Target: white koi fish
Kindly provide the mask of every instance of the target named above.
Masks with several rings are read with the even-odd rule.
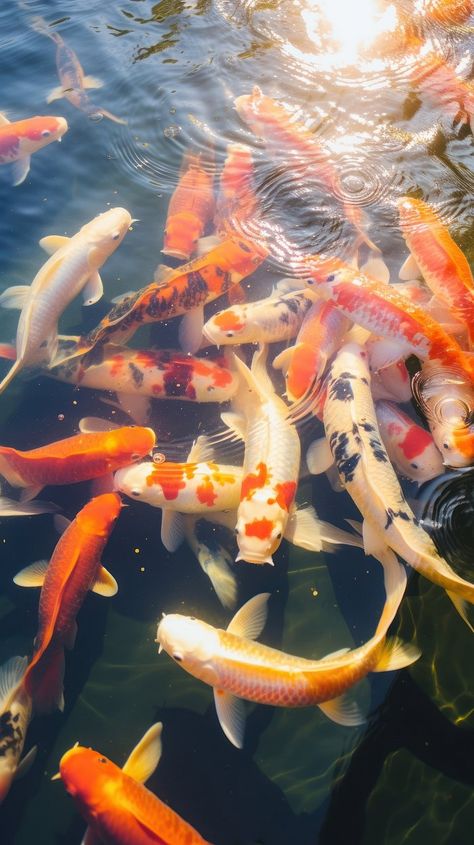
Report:
[[[165,650],[187,672],[213,687],[215,705],[220,724],[229,741],[237,747],[242,747],[245,719],[243,699],[272,706],[289,707],[317,706],[331,719],[340,725],[355,726],[364,722],[364,716],[346,693],[369,673],[399,669],[412,663],[421,655],[417,648],[386,637],[388,628],[395,616],[403,596],[406,584],[406,572],[393,555],[384,567],[386,602],[374,636],[362,646],[353,650],[343,649],[316,661],[291,655],[254,641],[266,624],[268,593],[256,596],[239,609],[226,630],[218,629],[200,620],[177,614],[164,615],[157,628],[159,651]]]
[[[32,748],[20,762],[27,730],[32,714],[32,699],[23,686],[23,680],[28,661],[26,657],[13,657],[0,667],[0,805],[7,796],[13,779],[27,772],[36,757],[36,747]]]
[[[29,118],[11,123],[4,114],[0,112],[0,165],[9,163],[12,167],[12,181],[14,186],[21,184],[26,178],[29,172],[31,155],[38,150],[55,141],[59,142],[68,129],[67,121],[63,117],[51,116],[38,116]]]
[[[9,287],[0,296],[0,305],[6,308],[21,309],[16,340],[16,361],[0,384],[1,393],[22,368],[28,365],[54,361],[58,345],[57,328],[58,320],[68,304],[82,291],[86,305],[93,304],[101,298],[103,291],[102,281],[98,271],[101,266],[120,244],[132,222],[129,212],[122,208],[113,208],[84,225],[72,238],[54,235],[41,239],[40,244],[51,256],[37,273],[31,285]]]
[[[237,579],[232,569],[233,559],[229,551],[221,544],[219,535],[213,536],[217,526],[208,526],[206,520],[200,519],[201,515],[194,516],[187,513],[184,517],[184,534],[186,541],[196,557],[203,571],[209,579],[222,605],[231,608],[235,606],[237,598]],[[223,531],[221,525],[218,530]]]

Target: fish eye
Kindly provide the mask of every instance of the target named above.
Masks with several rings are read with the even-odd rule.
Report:
[[[230,332],[225,333],[227,334],[225,335],[230,338],[233,337],[234,333],[230,331]]]
[[[130,491],[132,496],[136,496],[136,497],[140,496],[141,491],[138,489],[133,489]]]
[[[41,134],[42,137],[48,137],[52,134],[51,133],[50,131],[45,129],[45,130],[42,131]]]
[[[104,757],[99,757],[98,760],[98,762],[102,764],[106,764],[107,763],[107,759]]]
[[[276,535],[276,539],[278,539],[278,540],[282,538],[282,533],[280,532]]]
[[[196,621],[196,618],[192,616],[191,618],[190,616],[190,620],[192,621]]]
[[[183,656],[177,653],[174,653],[172,656],[174,657],[172,658],[178,662],[181,662],[183,658],[181,657]]]
[[[117,232],[112,235],[112,240],[118,240],[120,238],[120,234],[121,233]]]
[[[418,464],[414,463],[412,463],[411,466],[414,469],[419,469]]]
[[[132,453],[131,458],[132,461],[136,461],[136,460],[140,459],[141,455],[138,453]]]
[[[328,282],[332,282],[335,278],[335,275],[333,274],[332,274],[326,278],[327,283]]]

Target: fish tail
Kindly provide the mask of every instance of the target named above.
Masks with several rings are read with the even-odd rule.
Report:
[[[0,393],[2,393],[10,383],[18,372],[22,369],[23,365],[23,361],[21,359],[17,359],[7,374],[0,383]]]
[[[107,118],[113,122],[124,125],[128,125],[128,121],[119,117],[115,115],[111,112],[102,108],[98,108],[93,110],[92,114],[101,115],[106,118]]]
[[[31,695],[35,712],[42,714],[48,714],[58,709],[62,711],[64,707],[63,684],[65,662],[63,645],[59,643],[53,643],[43,652],[38,654],[38,657],[34,656],[25,674],[24,685],[26,692]]]

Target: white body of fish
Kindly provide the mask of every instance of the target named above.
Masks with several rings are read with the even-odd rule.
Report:
[[[20,770],[20,760],[24,745],[27,730],[32,714],[32,703],[31,698],[25,691],[22,685],[22,681],[27,664],[27,658],[14,657],[7,661],[0,669],[0,805],[7,795],[13,780]],[[26,769],[34,757],[35,751],[31,751],[24,760]]]

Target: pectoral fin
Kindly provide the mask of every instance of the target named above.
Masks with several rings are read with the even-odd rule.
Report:
[[[31,289],[29,285],[19,285],[15,286],[12,286],[3,291],[0,297],[0,306],[6,309],[16,309],[21,310],[24,306],[29,295]]]
[[[178,331],[180,347],[186,354],[194,354],[200,348],[203,337],[202,333],[204,324],[204,311],[203,307],[196,307],[184,314],[181,319]]]
[[[222,730],[231,743],[238,748],[242,748],[245,725],[245,702],[230,693],[223,690],[214,689],[214,698],[217,714]]]
[[[221,415],[221,419],[224,424],[231,431],[234,436],[240,440],[245,440],[247,427],[245,417],[235,412],[223,412]]]
[[[85,306],[90,306],[100,300],[103,295],[103,284],[99,273],[97,272],[92,273],[83,289],[83,298]]]
[[[147,425],[150,418],[151,402],[150,397],[141,394],[117,393],[117,400],[120,407],[136,424],[142,426]]]
[[[96,580],[92,588],[92,592],[105,597],[113,597],[118,591],[118,585],[116,580],[109,571],[100,565]]]
[[[0,126],[2,126],[10,124],[10,122],[4,113],[0,113]]]
[[[162,543],[169,552],[175,552],[181,544],[184,538],[184,521],[181,513],[165,508],[162,511],[161,536]]]
[[[144,784],[154,772],[160,760],[162,751],[161,735],[162,731],[162,723],[158,722],[151,726],[130,754],[122,768],[123,772],[136,781]]]
[[[357,704],[352,698],[350,694],[344,694],[329,701],[321,703],[318,706],[327,717],[338,724],[345,726],[356,726],[365,723],[365,718]]]
[[[265,625],[268,612],[268,600],[271,593],[261,593],[248,601],[239,609],[227,627],[228,632],[238,636],[250,639],[255,639],[259,636]]]
[[[399,279],[403,281],[410,281],[414,279],[422,279],[422,274],[418,265],[414,257],[410,254],[404,262],[400,268],[399,273]]]
[[[104,84],[102,80],[94,76],[88,75],[83,78],[83,87],[87,89],[97,89],[102,88]]]
[[[31,157],[28,155],[23,156],[23,157],[12,163],[11,168],[12,178],[12,182],[13,186],[17,186],[24,182],[29,172],[30,168]]]
[[[42,238],[39,242],[40,247],[49,255],[53,254],[66,245],[70,240],[70,238],[66,236],[56,235],[50,235]]]
[[[46,99],[46,101],[48,104],[53,102],[64,97],[65,92],[62,86],[56,86],[51,90]]]
[[[43,488],[43,485],[30,485],[22,488],[20,495],[20,503],[26,503],[34,499],[40,492]]]
[[[27,657],[12,657],[3,664],[0,668],[0,713],[4,711],[11,695],[22,679],[26,669],[28,661]]]
[[[312,442],[308,448],[306,455],[306,463],[311,474],[320,474],[327,471],[334,464],[334,459],[328,442],[326,437],[322,437]]]
[[[30,769],[34,762],[37,756],[38,746],[34,745],[23,758],[19,764],[16,770],[15,775],[15,780],[19,779],[26,775]]]
[[[26,587],[42,587],[47,569],[49,564],[49,560],[39,560],[21,570],[14,576],[13,581],[17,586]]]

